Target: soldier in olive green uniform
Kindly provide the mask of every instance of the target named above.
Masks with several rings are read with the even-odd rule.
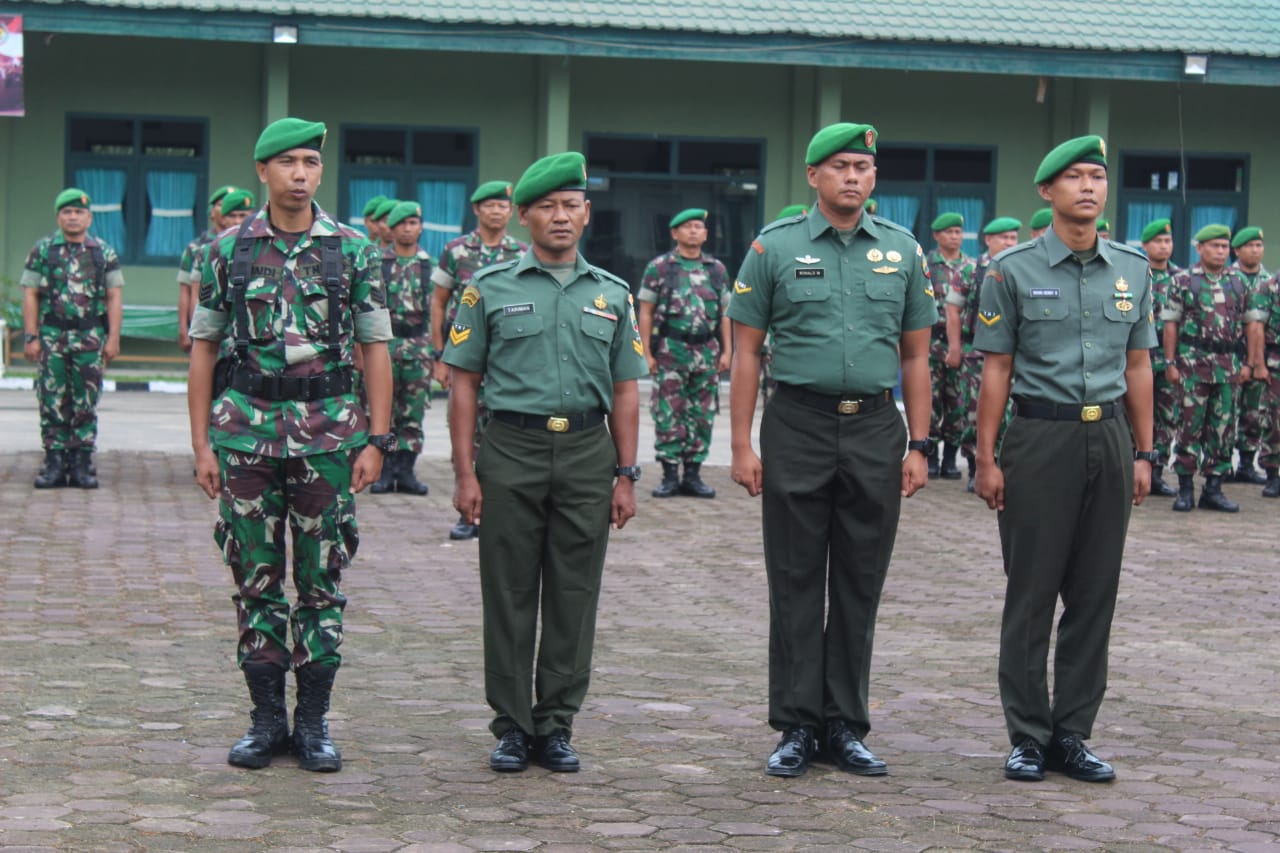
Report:
[[[937,216],[931,225],[936,247],[926,256],[940,320],[933,327],[930,354],[930,362],[933,393],[930,438],[934,443],[934,451],[929,460],[929,477],[941,476],[945,479],[958,479],[962,476],[956,465],[956,455],[959,451],[967,418],[966,400],[960,371],[962,355],[958,347],[953,353],[948,343],[945,305],[955,279],[965,280],[973,275],[974,261],[961,251],[963,236],[963,218],[960,213],[946,212]],[[939,464],[938,450],[945,442],[945,451]]]
[[[181,256],[177,278],[179,289],[178,318],[180,347],[185,353],[191,350],[191,341],[189,337],[189,321],[196,303],[196,293],[199,284],[200,268],[196,261],[198,251],[212,242],[217,233],[225,227],[222,223],[221,212],[221,202],[224,196],[237,188],[232,185],[225,185],[215,190],[209,197],[208,220],[206,230],[189,243]]]
[[[119,354],[123,279],[115,249],[89,233],[93,218],[88,194],[78,188],[66,188],[54,199],[58,230],[37,242],[28,255],[20,280],[23,291],[24,358],[40,364],[36,385],[44,463],[34,482],[36,488],[55,488],[66,484],[91,490],[99,486],[92,460],[97,434],[97,409],[105,365]]]
[[[1254,467],[1254,460],[1269,418],[1264,402],[1267,383],[1254,376],[1240,386],[1238,394],[1236,440],[1235,446],[1239,456],[1239,461],[1233,478],[1235,482],[1262,484],[1266,480]],[[1271,278],[1271,274],[1263,265],[1264,248],[1263,233],[1260,228],[1251,226],[1242,229],[1233,236],[1231,245],[1236,254],[1236,261],[1229,267],[1245,283],[1247,298],[1251,298],[1267,280]]]
[[[1153,430],[1154,450],[1159,458],[1152,464],[1151,495],[1169,497],[1177,495],[1177,490],[1162,479],[1162,464],[1172,463],[1171,455],[1174,437],[1180,416],[1180,389],[1168,381],[1165,371],[1166,366],[1162,345],[1151,348],[1153,380],[1154,419]],[[1158,319],[1164,311],[1169,286],[1174,276],[1183,271],[1170,261],[1173,249],[1172,227],[1170,219],[1162,218],[1147,224],[1141,235],[1143,251],[1147,254],[1152,280],[1153,316]]]
[[[1042,780],[1046,767],[1088,782],[1113,780],[1115,771],[1085,746],[1106,690],[1108,645],[1131,506],[1141,503],[1148,490],[1152,452],[1152,390],[1149,348],[1155,344],[1148,265],[1141,253],[1096,234],[1096,218],[1107,198],[1107,172],[1104,141],[1096,135],[1069,140],[1047,154],[1034,177],[1040,194],[1055,210],[1050,231],[999,255],[986,273],[975,345],[985,353],[979,408],[977,494],[997,511],[1007,585],[1000,640],[999,688],[1012,750],[1004,768],[1008,779]],[[1055,648],[1052,702],[1048,690],[1047,658],[1058,598],[1063,601]],[[1016,412],[997,455],[997,437],[1013,385]]]
[[[322,176],[325,125],[288,117],[265,127],[254,148],[258,178],[268,186],[268,205],[235,231],[225,231],[211,247],[202,271],[199,306],[192,321],[193,350],[187,391],[197,482],[210,498],[222,497],[214,536],[237,584],[236,605],[240,634],[236,653],[253,702],[252,727],[230,751],[229,764],[258,769],[291,745],[285,694],[286,671],[292,667],[298,689],[291,746],[304,770],[337,771],[342,758],[329,736],[325,717],[341,655],[345,601],[339,584],[358,547],[354,494],[378,478],[384,454],[395,446],[389,428],[392,372],[385,343],[392,337],[375,251],[360,233],[337,222],[311,200]],[[220,340],[234,338],[234,369],[215,393],[215,361]],[[362,349],[368,413],[352,389],[356,346]],[[287,531],[292,533],[293,578],[297,593],[292,609],[284,591]]]
[[[1261,284],[1252,294],[1248,311],[1245,316],[1248,342],[1248,361],[1255,379],[1265,383],[1266,391],[1263,403],[1268,412],[1260,449],[1260,463],[1267,476],[1261,496],[1269,498],[1280,498],[1280,275],[1276,275]]]
[[[861,742],[870,730],[868,695],[875,617],[894,542],[902,499],[926,484],[930,411],[929,336],[938,315],[922,249],[907,230],[864,211],[864,201],[875,185],[876,130],[868,125],[840,123],[822,129],[811,139],[806,156],[808,183],[817,190],[818,203],[807,218],[775,221],[752,243],[735,282],[729,310],[735,341],[731,385],[733,478],[753,496],[763,494],[763,538],[770,607],[769,724],[784,734],[764,768],[769,776],[800,776],[821,745],[842,769],[864,775],[884,775],[887,766]],[[767,331],[773,332],[776,393],[763,412],[758,457],[751,444],[760,348]],[[891,394],[900,369],[908,430]]]
[[[635,512],[633,484],[637,477],[638,379],[647,370],[627,283],[586,262],[576,248],[590,215],[583,155],[570,152],[544,158],[530,165],[512,193],[522,224],[529,230],[534,247],[517,259],[482,270],[463,290],[443,360],[452,367],[449,421],[456,478],[455,507],[472,524],[488,513],[478,538],[483,607],[486,697],[495,714],[490,730],[500,739],[489,759],[492,770],[523,771],[531,755],[543,766],[555,772],[577,772],[580,760],[570,742],[573,722],[588,689],[598,599],[610,522],[620,529]],[[492,418],[477,456],[474,444],[477,395],[482,377]],[[542,632],[535,651],[539,612]]]

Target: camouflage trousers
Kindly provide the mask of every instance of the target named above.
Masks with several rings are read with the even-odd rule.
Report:
[[[1238,389],[1237,407],[1238,419],[1235,446],[1241,454],[1257,452],[1269,418],[1269,414],[1265,402],[1267,383],[1258,381],[1249,381]]]
[[[1193,475],[1198,472],[1205,476],[1229,474],[1231,470],[1235,420],[1234,413],[1236,386],[1230,383],[1211,383],[1184,376],[1182,381],[1181,416],[1176,436],[1176,473],[1180,475]]]
[[[1254,383],[1264,386],[1263,405],[1268,414],[1264,422],[1264,427],[1259,450],[1259,465],[1265,469],[1280,468],[1280,359],[1268,359],[1270,376],[1268,383]]]
[[[949,368],[942,358],[936,358],[931,355],[930,362],[932,397],[932,412],[929,437],[936,442],[943,442],[957,448],[962,441],[967,414],[962,383],[961,368]]]
[[[1153,369],[1153,400],[1154,404],[1153,417],[1154,449],[1159,455],[1162,465],[1171,462],[1174,439],[1179,422],[1180,412],[1179,387],[1167,381],[1162,364],[1159,370]]]
[[[347,601],[339,589],[341,576],[356,553],[358,541],[354,496],[349,491],[352,467],[357,450],[278,458],[218,449],[223,490],[214,535],[238,589],[232,598],[236,605],[239,633],[237,664],[269,664],[296,668],[309,664],[340,665],[339,647],[343,639],[343,611]],[[291,611],[284,589],[286,571],[286,527],[292,534],[293,579],[297,597]]]
[[[716,348],[709,348],[708,360],[713,366],[707,367],[701,358],[691,364],[680,364],[675,359],[658,357],[658,371],[653,379],[650,407],[655,427],[655,456],[657,461],[703,463],[708,456],[714,419],[718,404],[719,374],[714,365]]]
[[[392,359],[393,396],[392,406],[391,431],[398,440],[397,449],[412,452],[415,456],[421,453],[423,444],[423,416],[428,403],[432,377],[430,361],[424,358]]]
[[[777,384],[773,377],[772,368],[772,346],[767,342],[761,352],[761,368],[760,389],[762,406],[767,405],[776,390]]]
[[[101,349],[67,351],[52,349],[46,343],[41,350],[39,378],[36,386],[43,450],[61,450],[94,449],[97,435],[97,408],[103,381],[104,361]]]
[[[960,368],[956,371],[960,376],[961,397],[960,402],[964,415],[962,432],[960,441],[961,455],[968,459],[976,456],[977,429],[978,425],[977,412],[983,369],[983,359],[966,358],[962,360]],[[1012,419],[1013,414],[1012,399],[1006,405],[1006,410],[1001,423],[995,446],[997,457],[1005,433]]]

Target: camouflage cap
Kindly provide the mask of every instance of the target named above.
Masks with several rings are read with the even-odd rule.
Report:
[[[492,180],[484,183],[477,187],[469,199],[472,204],[478,204],[487,200],[496,199],[510,201],[512,194],[513,186],[509,181],[501,180]]]
[[[1041,208],[1034,213],[1028,222],[1031,229],[1041,229],[1048,228],[1052,223],[1053,213],[1052,208]]]
[[[1260,227],[1254,226],[1250,226],[1239,230],[1231,241],[1232,248],[1238,248],[1249,242],[1256,240],[1263,240],[1263,233]]]
[[[246,190],[234,189],[222,198],[221,212],[224,216],[241,210],[252,211],[256,208],[254,194]]]
[[[708,211],[704,209],[695,208],[691,208],[682,211],[674,216],[669,222],[669,228],[673,229],[687,222],[695,219],[705,221],[708,216]]]
[[[798,215],[807,215],[809,209],[807,204],[791,204],[781,209],[774,220],[786,218]]]
[[[1097,164],[1106,167],[1105,142],[1099,135],[1088,135],[1067,140],[1054,148],[1045,156],[1035,174],[1034,183],[1039,184],[1050,182],[1059,174],[1073,164],[1082,162]]]
[[[563,190],[586,190],[587,176],[585,158],[580,152],[564,152],[539,159],[529,166],[517,183],[513,192],[513,202],[517,205],[527,205],[552,192]]]
[[[207,205],[211,208],[225,197],[229,193],[237,189],[236,185],[224,185],[214,190],[209,196]]]
[[[1022,223],[1014,217],[999,217],[990,221],[983,229],[982,233],[985,235],[991,235],[1021,230]]]
[[[326,126],[320,122],[312,122],[297,118],[289,117],[271,123],[261,132],[254,149],[254,159],[262,163],[286,151],[298,148],[322,151],[326,135]]]
[[[65,207],[72,206],[87,209],[90,207],[90,197],[83,190],[74,187],[70,187],[59,192],[55,199],[55,214]]]
[[[381,220],[388,216],[393,209],[401,202],[397,199],[384,199],[377,207],[371,215],[374,220]]]
[[[387,219],[386,223],[388,227],[394,227],[401,222],[410,217],[418,217],[420,220],[422,215],[421,206],[418,202],[410,201],[401,201],[396,204],[387,215]]]
[[[1201,228],[1195,235],[1193,241],[1198,244],[1217,239],[1230,239],[1231,233],[1229,226],[1221,224],[1208,224]]]
[[[948,228],[963,226],[963,216],[955,212],[944,212],[936,217],[931,224],[931,231],[936,232],[944,230]]]
[[[382,203],[388,200],[385,195],[375,195],[366,202],[362,209],[362,217],[371,217]]]
[[[834,154],[840,152],[847,152],[876,155],[877,132],[872,125],[843,122],[824,127],[813,136],[806,151],[805,163],[809,166],[815,166]]]
[[[1171,220],[1167,218],[1160,218],[1148,223],[1141,232],[1140,241],[1145,244],[1161,234],[1172,234]]]

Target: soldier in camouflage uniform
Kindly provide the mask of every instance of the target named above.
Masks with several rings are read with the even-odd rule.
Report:
[[[1153,380],[1154,420],[1154,449],[1160,459],[1152,465],[1150,494],[1165,497],[1177,496],[1177,490],[1162,479],[1163,464],[1172,463],[1171,453],[1174,434],[1179,420],[1180,402],[1180,389],[1170,383],[1166,375],[1166,366],[1162,344],[1151,349]],[[1162,218],[1147,224],[1141,234],[1142,247],[1148,258],[1152,279],[1153,316],[1159,319],[1165,307],[1168,289],[1173,277],[1183,270],[1170,261],[1173,245],[1170,219]]]
[[[1235,482],[1262,484],[1266,479],[1253,467],[1268,417],[1264,402],[1266,383],[1253,376],[1239,388],[1237,407],[1236,449],[1239,455],[1239,462],[1233,477]],[[1263,265],[1264,246],[1262,229],[1255,227],[1245,227],[1235,234],[1231,242],[1237,258],[1230,268],[1245,283],[1247,295],[1252,296],[1272,275]]]
[[[1194,237],[1200,261],[1173,278],[1161,317],[1164,322],[1163,339],[1167,380],[1181,389],[1181,416],[1177,433],[1176,467],[1180,489],[1172,510],[1189,513],[1194,507],[1194,475],[1198,468],[1206,479],[1198,507],[1236,513],[1240,506],[1226,498],[1221,489],[1223,477],[1230,473],[1233,441],[1235,386],[1247,379],[1252,371],[1242,364],[1238,347],[1244,335],[1246,296],[1244,282],[1226,266],[1230,248],[1228,226],[1215,224],[1203,227]]]
[[[221,218],[221,201],[228,193],[236,189],[233,185],[225,185],[215,190],[209,197],[208,217],[206,230],[199,235],[186,246],[181,256],[177,278],[179,289],[178,316],[179,334],[179,343],[183,352],[190,352],[191,344],[188,332],[190,318],[195,306],[200,267],[196,257],[200,249],[209,244],[224,227]]]
[[[360,233],[338,222],[312,202],[322,174],[323,124],[287,117],[265,128],[254,149],[258,177],[268,189],[268,204],[237,231],[224,232],[208,252],[191,332],[193,343],[188,392],[197,482],[210,498],[221,497],[215,538],[234,577],[239,631],[237,654],[253,702],[252,727],[230,751],[228,763],[249,768],[264,767],[290,744],[285,688],[286,670],[293,668],[298,689],[291,746],[304,770],[337,771],[342,757],[330,738],[325,717],[339,664],[346,601],[339,584],[358,547],[354,494],[379,478],[384,454],[395,447],[390,431],[391,368],[386,343],[392,337],[376,252]],[[235,366],[224,387],[214,391],[214,368],[219,342],[230,336],[235,342]],[[368,412],[353,391],[354,351],[362,348]],[[292,610],[285,594],[287,529],[292,533],[293,577],[297,595]]]
[[[1260,450],[1260,465],[1267,474],[1261,496],[1269,498],[1280,498],[1280,275],[1276,275],[1261,283],[1251,295],[1249,309],[1245,316],[1248,341],[1248,362],[1255,380],[1264,383],[1266,390],[1263,402],[1268,414],[1265,424]]]
[[[986,248],[977,261],[970,277],[956,276],[946,297],[946,319],[949,362],[954,362],[956,352],[960,354],[961,405],[965,414],[960,450],[968,465],[967,492],[973,492],[976,468],[977,404],[983,368],[982,353],[972,346],[979,321],[986,322],[979,311],[982,284],[992,257],[1017,244],[1021,221],[1010,217],[998,217],[984,226],[983,235]],[[1007,411],[1003,426],[1007,426],[1010,416]]]
[[[429,487],[417,480],[413,469],[423,445],[423,418],[429,395],[432,370],[429,328],[431,258],[418,242],[423,230],[420,205],[416,202],[400,202],[388,215],[386,222],[392,233],[393,244],[381,254],[382,275],[395,338],[390,345],[393,379],[392,430],[397,440],[397,448],[384,466],[382,477],[370,488],[375,494],[397,491],[426,496]]]
[[[434,362],[434,378],[445,388],[449,388],[449,368],[439,359],[445,348],[445,329],[450,328],[458,310],[460,295],[477,271],[483,268],[520,257],[529,247],[507,234],[507,226],[513,212],[511,201],[512,184],[504,179],[484,182],[473,193],[470,200],[477,224],[476,229],[447,243],[442,250],[440,261],[432,275],[431,338]],[[465,540],[478,536],[478,528],[460,516],[448,535],[453,540]],[[481,387],[476,422],[475,444],[478,451],[481,436],[489,420]]]
[[[390,228],[387,225],[387,218],[394,207],[401,202],[397,199],[392,198],[383,200],[372,212],[372,223],[374,230],[368,235],[368,239],[377,246],[379,250],[383,251],[391,247],[393,242]]]
[[[124,282],[115,249],[88,233],[93,219],[88,195],[75,187],[60,192],[55,201],[58,230],[37,242],[29,254],[20,279],[23,290],[24,358],[39,364],[37,386],[44,464],[34,483],[36,488],[54,488],[66,484],[87,489],[99,487],[92,460],[97,434],[97,408],[105,364],[118,355],[122,312],[122,289]]]
[[[936,246],[926,257],[940,319],[933,327],[930,356],[933,395],[930,437],[935,445],[928,461],[930,476],[958,480],[961,474],[956,464],[956,455],[960,447],[967,415],[960,371],[962,356],[960,346],[952,351],[947,337],[946,298],[955,279],[968,280],[974,272],[974,260],[961,252],[963,237],[963,218],[960,213],[946,212],[936,217],[931,226]],[[938,449],[945,442],[946,447],[939,464]]]
[[[700,467],[708,455],[718,395],[720,372],[728,370],[731,355],[730,324],[725,312],[730,294],[728,275],[723,264],[701,250],[707,239],[706,209],[686,209],[669,220],[669,228],[676,247],[651,261],[644,271],[639,292],[639,328],[645,356],[653,380],[650,405],[655,429],[655,455],[663,470],[663,479],[651,494],[662,499],[679,494],[712,499],[716,492],[700,479]]]
[[[375,195],[366,202],[362,209],[362,216],[367,238],[374,243],[380,242],[381,231],[374,217],[377,210],[387,199],[382,195]]]

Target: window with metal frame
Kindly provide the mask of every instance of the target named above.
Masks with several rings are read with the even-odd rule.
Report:
[[[956,212],[964,216],[964,236],[962,252],[976,258],[985,248],[979,239],[983,225],[997,214],[994,209],[996,164],[996,148],[986,146],[948,146],[907,144],[878,145],[877,160],[876,214],[912,231],[926,251],[933,248],[929,224],[942,212]]]

